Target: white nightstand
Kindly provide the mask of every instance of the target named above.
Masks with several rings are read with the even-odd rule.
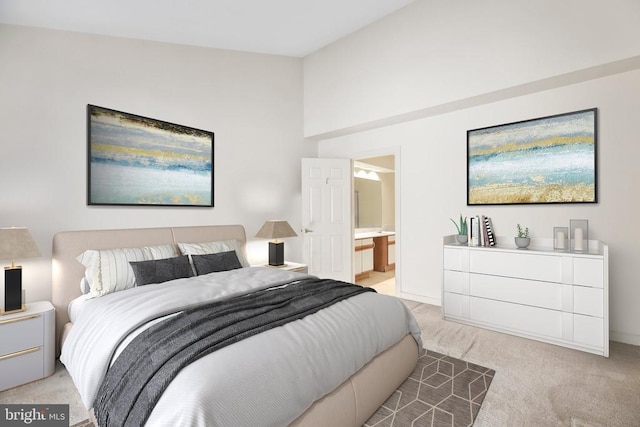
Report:
[[[287,261],[285,261],[285,264],[281,266],[262,265],[258,265],[265,267],[283,269],[283,270],[292,271],[308,274],[308,266],[305,264],[298,263]]]
[[[55,368],[55,309],[49,301],[26,303],[26,311],[0,316],[0,391],[52,375]]]

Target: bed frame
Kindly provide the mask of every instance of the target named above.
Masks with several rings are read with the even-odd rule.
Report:
[[[53,238],[52,259],[52,301],[56,311],[56,354],[59,354],[62,343],[71,325],[67,312],[67,307],[70,301],[81,295],[80,282],[84,274],[84,268],[75,258],[87,249],[106,249],[147,246],[181,242],[205,242],[235,239],[241,243],[241,249],[245,251],[246,237],[244,227],[239,225],[202,226],[70,231],[57,233]],[[291,425],[297,426],[361,426],[410,374],[416,366],[418,354],[417,345],[411,336],[407,335],[399,342],[379,355],[336,389],[316,402]]]

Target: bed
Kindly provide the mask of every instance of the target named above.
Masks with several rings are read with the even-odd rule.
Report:
[[[421,346],[419,329],[412,315],[398,299],[364,291],[303,318],[249,337],[202,357],[178,373],[160,396],[147,419],[149,425],[243,425],[358,426],[363,424],[415,368]],[[57,348],[87,408],[91,409],[104,375],[99,360],[109,357],[107,366],[116,366],[110,356],[124,354],[129,348],[122,344],[131,340],[127,333],[141,334],[159,315],[140,315],[152,306],[160,307],[163,314],[189,312],[186,308],[199,304],[203,295],[214,300],[230,300],[232,296],[257,293],[276,285],[317,280],[301,274],[271,268],[247,266],[243,257],[246,240],[244,228],[239,225],[204,226],[75,231],[57,233],[53,240],[53,302],[56,309]],[[212,242],[235,242],[234,250],[243,264],[241,268],[132,288],[93,298],[84,297],[80,285],[88,270],[76,259],[83,253],[119,248],[161,247],[182,244],[208,244]],[[69,319],[69,305],[82,307],[73,313],[74,324]],[[348,349],[347,341],[359,341],[359,350]],[[127,324],[129,317],[134,317],[135,326]]]

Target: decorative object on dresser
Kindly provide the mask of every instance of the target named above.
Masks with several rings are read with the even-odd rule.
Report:
[[[568,236],[569,236],[568,227],[553,227],[554,250],[559,251],[569,251]]]
[[[88,205],[133,205],[213,207],[213,151],[214,133],[189,127],[92,105],[87,106],[88,135]]]
[[[588,220],[575,219],[571,219],[570,222],[571,250],[574,252],[589,252],[588,225]]]
[[[516,246],[520,249],[526,249],[529,245],[530,243],[529,232],[528,226],[523,229],[521,225],[517,223],[517,235],[515,238],[515,242]]]
[[[22,266],[15,266],[15,259],[39,257],[40,253],[37,246],[27,228],[22,227],[0,228],[0,260],[11,260],[11,266],[5,268],[4,309],[0,314],[5,314],[25,310],[22,287]]]
[[[472,216],[469,218],[468,231],[468,246],[482,246],[481,241],[481,228],[479,222],[479,216]]]
[[[450,219],[455,225],[458,232],[456,236],[457,241],[461,244],[465,244],[468,242],[467,227],[467,217],[463,218],[460,213],[459,222],[460,223],[456,223],[451,217]]]
[[[496,246],[496,238],[494,234],[491,218],[483,215],[469,216],[467,231],[467,241],[469,246]],[[455,238],[460,242],[459,236]]]
[[[521,251],[511,247],[480,248],[460,246],[455,243],[455,236],[447,236],[443,239],[442,310],[443,318],[601,355],[609,357],[608,284],[608,246],[602,242],[593,240],[588,245],[589,250],[582,253],[553,251],[553,239],[532,239],[533,250]]]
[[[590,203],[597,203],[596,161],[597,125],[597,108],[584,110],[467,131],[467,205]]]
[[[486,237],[484,246],[496,246],[496,240],[494,235],[492,222],[491,218],[483,215],[482,217],[482,223],[484,236]]]
[[[270,220],[265,222],[265,223],[255,236],[259,238],[275,239],[269,242],[269,258],[268,265],[273,266],[281,266],[285,265],[284,258],[284,242],[278,241],[281,238],[296,237],[297,235],[287,221],[281,220]]]
[[[48,301],[28,303],[24,312],[10,314],[0,318],[0,366],[0,391],[19,385],[49,376],[55,371],[55,311],[53,305]]]

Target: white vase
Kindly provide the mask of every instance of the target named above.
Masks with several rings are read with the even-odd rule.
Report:
[[[456,235],[456,239],[459,244],[466,244],[468,240],[468,236],[466,235],[462,235],[458,234],[460,235]]]

